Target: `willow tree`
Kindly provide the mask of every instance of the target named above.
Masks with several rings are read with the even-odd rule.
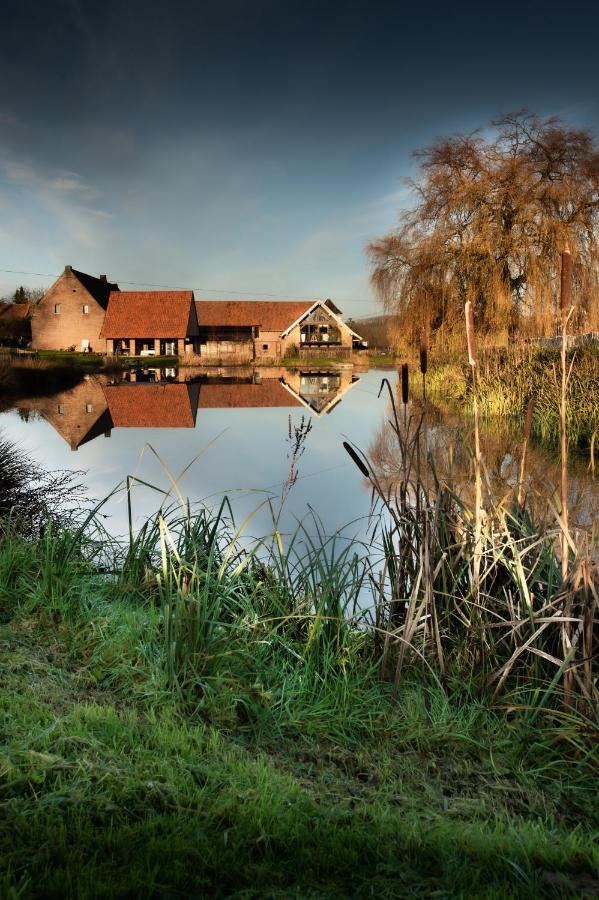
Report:
[[[589,130],[568,128],[559,118],[541,119],[529,113],[518,113],[494,122],[492,138],[477,133],[441,139],[415,155],[420,159],[420,177],[411,183],[417,199],[413,207],[401,214],[397,229],[367,247],[372,265],[371,281],[386,310],[400,315],[405,328],[436,330],[442,326],[451,329],[461,321],[466,300],[473,302],[478,327],[484,332],[552,333],[557,316],[560,253],[567,242],[575,260],[576,310],[573,326],[581,330],[598,328],[599,270],[599,148]]]

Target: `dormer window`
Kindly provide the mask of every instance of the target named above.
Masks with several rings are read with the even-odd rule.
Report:
[[[58,315],[59,314],[61,313],[61,305],[62,304],[58,303],[54,305],[54,314]]]
[[[83,304],[82,307],[82,311],[83,315],[88,315],[89,313],[89,305],[87,304]]]

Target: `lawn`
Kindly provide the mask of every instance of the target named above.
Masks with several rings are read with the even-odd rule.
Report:
[[[317,652],[317,638],[288,624],[281,633],[252,626],[258,613],[269,622],[275,590],[249,569],[220,584],[220,597],[206,596],[208,619],[200,621],[202,649],[171,683],[164,617],[153,580],[130,562],[110,579],[74,551],[71,537],[51,532],[31,541],[6,532],[0,543],[0,733],[0,895],[8,897],[405,897],[475,897],[596,896],[599,886],[596,729],[575,713],[544,710],[532,722],[513,702],[493,705],[473,687],[450,678],[441,686],[417,669],[406,674],[396,704],[369,655],[365,634],[348,633],[336,660]],[[223,614],[223,604],[246,602],[250,594],[256,606],[233,622]]]

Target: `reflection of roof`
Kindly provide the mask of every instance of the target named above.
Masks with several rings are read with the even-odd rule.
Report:
[[[181,338],[187,336],[193,295],[193,291],[169,291],[123,292],[119,291],[111,293],[101,336],[105,338]]]
[[[71,270],[79,281],[98,303],[103,309],[107,308],[110,293],[118,290],[118,285],[109,282],[104,278],[97,278],[74,269]]]
[[[282,407],[301,406],[301,402],[293,397],[277,379],[268,379],[260,383],[213,383],[215,384],[205,383],[200,386],[199,401],[199,408],[241,408]]]
[[[197,409],[197,386],[182,383],[152,384],[143,383],[111,386],[103,387],[113,423],[115,427],[135,427],[194,428]]]
[[[3,322],[12,321],[18,321],[27,319],[30,313],[30,304],[26,303],[0,303],[0,316]]]
[[[205,327],[246,327],[257,326],[266,331],[281,331],[305,313],[314,305],[314,301],[259,301],[199,300],[195,304],[200,328]]]

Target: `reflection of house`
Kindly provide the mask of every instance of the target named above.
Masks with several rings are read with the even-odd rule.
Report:
[[[201,378],[195,381],[176,381],[177,370],[149,369],[143,373],[123,373],[120,383],[107,384],[102,376],[87,376],[75,387],[52,396],[19,402],[19,409],[24,412],[35,411],[50,423],[73,450],[101,435],[109,437],[113,428],[195,428],[198,409],[226,409],[305,408],[317,416],[329,413],[341,399],[343,395],[358,379],[352,375],[351,367],[321,372],[285,370],[283,375],[275,374],[273,366],[256,371],[252,378]]]
[[[95,278],[68,266],[37,306],[33,318],[33,347],[41,349],[76,349],[139,356],[196,354],[205,359],[258,360],[311,351],[350,355],[353,345],[361,339],[340,319],[340,311],[332,301],[228,301],[194,300],[193,291],[122,291],[103,276]]]
[[[118,285],[109,283],[104,275],[97,278],[75,270],[70,266],[66,266],[65,270],[35,307],[32,314],[32,346],[36,349],[58,350],[67,349],[103,351],[105,345],[100,336],[111,291],[118,291]]]
[[[265,408],[301,406],[301,402],[290,393],[282,382],[274,377],[257,382],[244,382],[240,383],[230,382],[213,383],[207,382],[201,384],[199,396],[199,407],[206,409],[239,408]]]
[[[102,384],[97,378],[88,376],[73,388],[48,397],[19,401],[19,410],[36,412],[49,422],[73,450],[103,434],[109,438],[112,422]]]
[[[290,372],[284,382],[286,388],[291,391],[298,397],[298,401],[319,416],[330,413],[341,400],[346,391],[350,389],[359,379],[351,370],[347,369],[317,371],[317,370]]]
[[[194,428],[197,414],[199,385],[195,384],[160,382],[155,384],[143,383],[136,383],[105,386],[104,391],[114,427],[149,428]]]
[[[110,437],[112,428],[194,428],[197,412],[199,385],[167,382],[154,384],[146,383],[135,383],[113,386],[105,385],[98,377],[86,376],[83,381],[74,388],[48,397],[19,401],[19,410],[27,412],[36,412],[49,422],[73,450],[101,435]]]

